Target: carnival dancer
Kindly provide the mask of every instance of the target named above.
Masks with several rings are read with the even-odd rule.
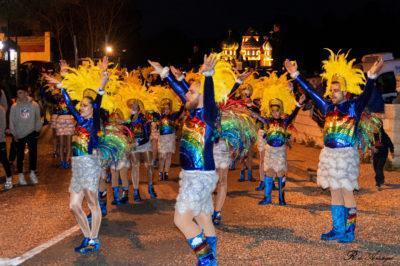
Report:
[[[159,173],[159,180],[168,180],[170,167],[171,165],[172,154],[175,153],[176,145],[176,122],[182,113],[184,109],[184,105],[178,103],[179,99],[176,95],[171,89],[167,89],[160,86],[150,87],[150,90],[155,94],[154,96],[161,99],[160,106],[160,113],[153,113],[153,115],[158,122],[159,135],[158,142],[159,166],[158,165]]]
[[[325,96],[329,95],[332,101],[327,101],[320,95],[300,76],[295,62],[285,61],[285,66],[292,78],[296,80],[325,116],[324,135],[324,147],[321,151],[317,175],[317,183],[324,189],[329,188],[331,192],[331,208],[333,229],[327,233],[321,235],[321,240],[336,240],[341,243],[348,243],[354,241],[355,237],[356,218],[357,212],[353,190],[358,188],[359,164],[359,154],[356,147],[360,133],[360,123],[364,109],[367,105],[374,87],[374,80],[383,65],[383,60],[376,61],[368,72],[368,80],[363,91],[359,87],[365,83],[365,77],[362,71],[353,67],[354,60],[347,62],[347,54],[335,54],[330,50],[330,58],[323,62],[324,73],[320,75],[327,81],[327,88]],[[360,95],[354,99],[350,99],[350,94]]]
[[[153,165],[152,148],[150,140],[151,128],[151,122],[154,120],[150,113],[156,111],[156,100],[151,94],[141,83],[137,76],[137,73],[131,72],[129,76],[126,77],[124,85],[118,92],[122,99],[125,100],[125,104],[121,106],[125,109],[124,114],[129,113],[129,120],[125,124],[130,130],[132,132],[134,145],[131,154],[131,175],[134,191],[133,197],[135,202],[138,203],[142,202],[139,190],[140,171],[140,164],[143,163],[147,172],[148,184],[148,192],[151,198],[153,199],[157,198],[153,183]]]
[[[113,192],[113,199],[112,204],[117,205],[126,204],[128,201],[129,188],[128,171],[130,167],[129,152],[130,154],[131,148],[130,143],[132,139],[132,135],[129,129],[123,125],[124,121],[122,112],[118,109],[110,115],[109,122],[105,129],[105,135],[113,140],[114,144],[112,146],[115,150],[113,156],[116,157],[115,153],[121,153],[122,155],[111,161],[110,167],[111,175],[112,176],[111,181]],[[119,180],[121,180],[122,192],[121,191]],[[111,146],[109,143],[108,146]]]
[[[105,88],[109,77],[107,71],[108,61],[105,56],[101,65],[102,76],[99,89],[97,91],[96,99],[86,96],[81,100],[79,113],[72,103],[69,93],[64,89],[62,89],[62,94],[69,110],[76,120],[77,124],[72,142],[72,177],[70,187],[70,207],[84,235],[82,242],[74,251],[84,254],[98,251],[100,247],[100,242],[98,235],[102,217],[98,199],[98,190],[101,168],[99,160],[97,156],[98,138],[98,133],[100,129],[100,108],[102,101],[102,96],[105,92]],[[92,222],[90,228],[88,220],[82,208],[82,202],[85,197],[92,215]],[[56,79],[46,74],[45,77],[49,83],[55,83],[60,88],[66,86]]]
[[[149,62],[154,68],[154,73],[159,74],[162,79],[166,79],[190,112],[190,116],[184,121],[182,132],[182,138],[180,146],[180,161],[182,166],[182,170],[180,174],[180,189],[175,208],[175,215],[174,220],[175,224],[185,236],[188,243],[195,253],[198,260],[198,265],[217,265],[216,255],[217,239],[215,229],[211,219],[211,215],[213,211],[212,194],[218,180],[218,176],[215,170],[215,165],[213,155],[213,146],[214,142],[213,138],[218,111],[214,98],[214,88],[212,75],[214,74],[214,69],[217,59],[214,55],[204,56],[204,63],[200,69],[200,73],[204,74],[204,92],[202,92],[201,82],[197,81],[193,82],[188,88],[177,81],[169,71],[169,67],[163,68],[159,63],[150,61]]]
[[[261,102],[261,112],[265,114],[265,118],[254,113],[254,116],[264,123],[266,133],[264,137],[266,141],[264,160],[264,196],[263,200],[258,203],[261,205],[266,205],[271,203],[272,199],[271,195],[274,182],[274,178],[278,178],[279,201],[279,205],[286,205],[284,190],[286,179],[287,165],[286,152],[286,145],[288,138],[288,129],[300,109],[301,105],[306,99],[305,95],[301,96],[297,104],[293,93],[289,86],[289,82],[286,75],[279,76],[274,72],[264,79],[264,83]]]

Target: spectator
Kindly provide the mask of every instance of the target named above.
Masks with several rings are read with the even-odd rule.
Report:
[[[28,87],[20,87],[17,91],[17,98],[16,103],[13,104],[10,110],[10,131],[16,143],[17,149],[17,165],[19,181],[19,185],[27,185],[23,172],[23,166],[25,145],[27,144],[29,151],[30,179],[33,184],[37,184],[38,180],[36,175],[37,159],[37,139],[42,126],[39,106],[32,98],[28,96]]]
[[[375,141],[376,141],[375,145],[372,150],[373,156],[373,166],[375,173],[376,186],[379,191],[384,183],[384,168],[388,155],[388,153],[389,149],[393,159],[394,157],[394,148],[393,144],[391,140],[385,131],[382,125],[380,132],[380,137],[379,134],[375,134]]]
[[[5,93],[3,89],[0,89],[0,104],[3,108],[4,106],[4,108],[7,113],[8,105],[7,98]]]
[[[12,174],[9,162],[7,158],[7,154],[5,137],[6,123],[6,109],[2,106],[4,105],[0,104],[0,154],[1,162],[3,166],[6,173],[6,178],[5,189],[11,189],[13,185],[12,184]]]

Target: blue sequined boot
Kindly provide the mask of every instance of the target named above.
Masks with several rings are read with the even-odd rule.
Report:
[[[257,191],[261,191],[264,190],[265,186],[265,185],[264,181],[260,181],[258,188],[257,186],[255,190]]]
[[[97,252],[99,251],[100,247],[100,240],[97,238],[93,239],[91,239],[89,240],[87,245],[86,246],[81,248],[78,252],[84,255],[86,255],[90,253]]]
[[[122,192],[122,194],[120,198],[120,202],[123,204],[129,203],[128,202],[129,198],[128,200],[129,188],[127,187],[123,187]]]
[[[120,199],[120,194],[119,196],[120,190],[119,185],[118,187],[114,187],[112,188],[113,190],[113,200],[111,204],[114,205],[119,205],[121,204]]]
[[[345,225],[345,207],[342,205],[331,205],[332,226],[332,230],[328,232],[321,235],[321,239],[324,240],[330,241],[331,240],[337,240],[343,238],[346,230]]]
[[[356,221],[357,211],[355,207],[353,208],[349,208],[345,207],[345,218],[344,220],[346,224],[345,225],[345,232],[344,236],[339,238],[338,241],[340,243],[350,243],[354,241],[355,239],[355,235]]]
[[[239,177],[238,182],[244,182],[245,180],[245,169],[242,169],[240,173],[240,179]]]
[[[153,184],[149,184],[148,187],[148,193],[149,193],[151,198],[153,199],[157,198],[157,195],[154,189],[154,188]]]
[[[212,252],[214,256],[214,258],[217,258],[217,240],[218,240],[216,236],[209,236],[205,238],[207,239],[206,240],[211,249]]]
[[[283,177],[279,177],[278,180],[279,199],[279,205],[284,206],[286,205],[285,198],[285,191],[284,193],[285,182],[283,181]]]
[[[213,215],[212,216],[212,220],[214,225],[220,225],[221,221],[222,218],[221,213],[220,211],[214,211]]]
[[[210,246],[204,237],[203,233],[200,233],[199,235],[193,238],[187,239],[187,241],[189,245],[193,250],[198,260],[197,266],[215,266],[217,265],[217,261],[214,255]]]
[[[264,178],[265,187],[264,192],[264,196],[263,200],[259,202],[259,205],[266,205],[271,203],[272,201],[271,193],[272,193],[273,178],[266,176]]]
[[[134,193],[133,196],[134,202],[138,203],[142,202],[142,198],[141,200],[139,189],[134,189]]]
[[[248,181],[253,182],[257,181],[253,178],[252,171],[251,169],[248,169],[247,173],[248,175],[247,174]]]
[[[74,248],[75,253],[76,252],[80,252],[80,251],[82,248],[87,246],[90,239],[91,238],[84,237],[80,245]]]

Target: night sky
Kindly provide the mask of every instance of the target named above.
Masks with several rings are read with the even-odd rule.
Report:
[[[400,48],[398,29],[400,29],[400,1],[392,0],[379,1],[375,0],[352,0],[322,1],[312,0],[290,1],[286,0],[274,1],[243,1],[239,2],[210,0],[192,1],[170,0],[168,1],[138,1],[136,7],[141,15],[140,43],[138,49],[142,51],[139,61],[143,61],[147,56],[166,62],[180,64],[191,52],[191,48],[194,43],[199,44],[202,51],[208,52],[212,49],[219,49],[221,41],[227,37],[228,29],[232,30],[233,37],[240,41],[240,36],[248,27],[252,27],[261,33],[269,33],[274,22],[279,22],[282,26],[285,45],[285,53],[288,57],[300,59],[309,68],[319,68],[319,61],[327,55],[322,48],[345,49],[352,48],[352,56],[358,56],[370,52],[392,51],[399,56]]]

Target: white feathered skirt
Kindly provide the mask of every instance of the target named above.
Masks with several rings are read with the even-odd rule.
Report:
[[[169,153],[175,153],[176,145],[176,136],[174,132],[173,134],[161,135],[159,136],[158,141],[158,152],[162,154]]]
[[[216,171],[190,171],[182,170],[180,174],[180,186],[179,193],[177,197],[177,201],[175,207],[177,211],[181,214],[183,214],[188,211],[192,211],[193,215],[197,216],[201,213],[211,215],[214,209],[213,205],[212,194],[216,186],[218,180],[218,176]]]
[[[230,156],[229,147],[227,143],[223,140],[221,139],[217,142],[219,143],[215,143],[213,149],[213,154],[214,158],[215,166],[217,169],[226,169],[229,167],[230,163]]]
[[[344,188],[347,190],[352,191],[359,188],[358,187],[359,165],[360,161],[359,154],[356,148],[352,147],[340,148],[334,148],[324,147],[320,153],[318,169],[317,176],[317,183],[323,188],[339,189]]]
[[[99,180],[101,172],[101,167],[99,158],[95,155],[86,155],[82,156],[76,156],[72,157],[71,165],[72,167],[72,177],[69,189],[70,192],[78,193],[83,190],[89,190],[97,193],[99,184]]]
[[[287,171],[287,164],[286,149],[286,145],[284,145],[280,147],[274,147],[267,144],[265,145],[264,164],[264,171],[271,169],[275,172],[278,173],[278,172],[282,172],[286,173]]]

